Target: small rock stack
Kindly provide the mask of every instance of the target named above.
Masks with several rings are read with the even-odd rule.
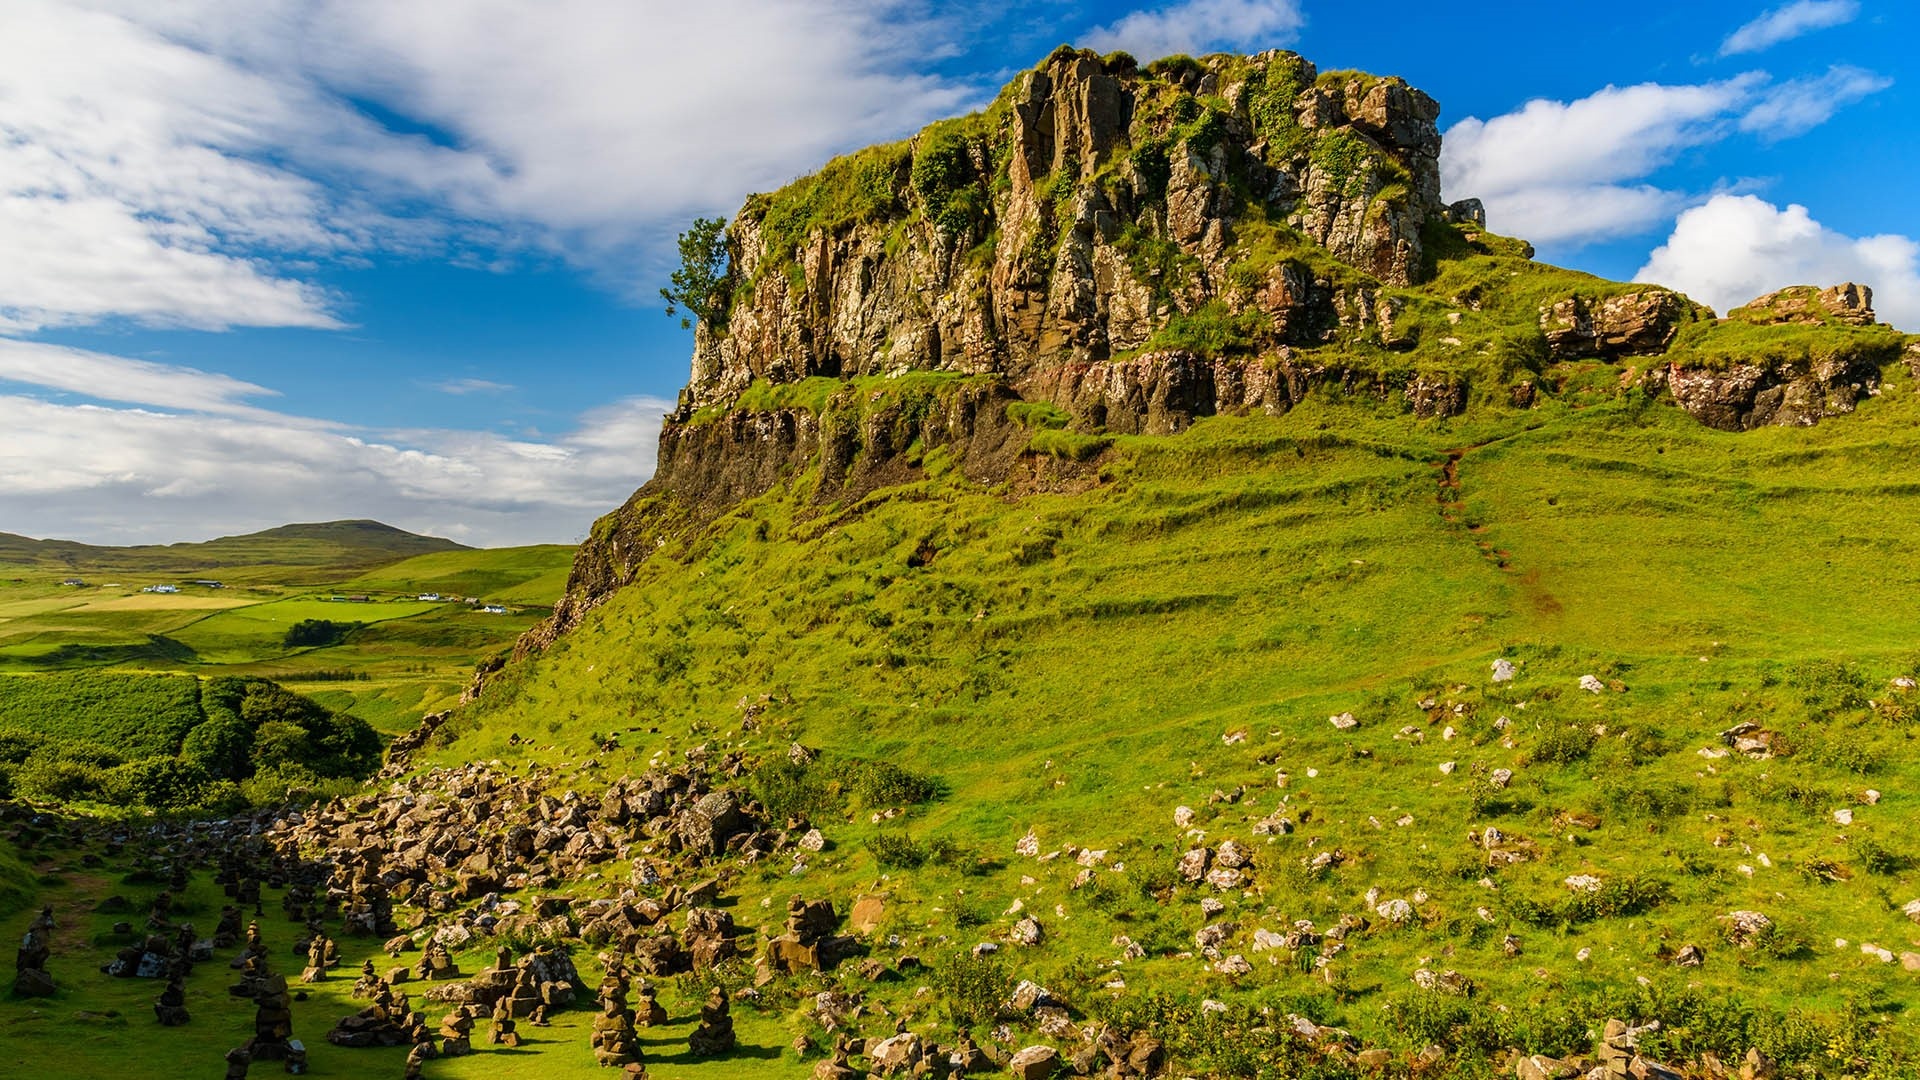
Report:
[[[262,979],[255,993],[256,1016],[254,1024],[255,1034],[249,1045],[251,1057],[256,1060],[285,1060],[288,1055],[292,1033],[292,999],[284,976],[269,974]]]
[[[854,948],[854,939],[834,935],[839,920],[829,900],[808,902],[795,895],[789,902],[784,933],[768,941],[762,960],[763,969],[792,975],[808,971],[829,971]]]
[[[632,1067],[641,1065],[642,1056],[634,1024],[634,1014],[627,1006],[628,980],[617,968],[609,971],[599,987],[600,1014],[592,1021],[591,1043],[596,1061],[603,1067],[627,1068],[630,1073],[645,1075],[643,1066],[636,1072]]]
[[[424,950],[422,959],[417,966],[417,977],[424,981],[435,981],[461,978],[461,973],[446,946],[436,938],[429,940]]]
[[[184,976],[176,974],[170,980],[167,986],[159,996],[154,1006],[157,1020],[162,1026],[181,1026],[190,1022],[190,1015],[185,1005]]]
[[[442,1041],[441,1055],[447,1057],[463,1056],[472,1053],[471,1033],[474,1022],[472,1011],[474,1006],[457,1006],[442,1019],[438,1033]]]
[[[14,995],[25,997],[51,996],[57,989],[46,967],[50,956],[50,936],[53,925],[52,907],[45,906],[30,925],[16,956],[16,974],[13,986]]]
[[[718,1056],[732,1052],[736,1045],[736,1038],[730,1012],[730,1001],[724,988],[715,986],[701,1009],[701,1024],[689,1037],[689,1052],[696,1057]]]

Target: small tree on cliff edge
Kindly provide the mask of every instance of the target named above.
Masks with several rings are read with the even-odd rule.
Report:
[[[724,324],[727,311],[728,291],[728,260],[725,239],[725,222],[721,219],[696,218],[687,231],[679,235],[678,244],[681,266],[671,275],[671,288],[661,288],[660,294],[667,302],[666,312],[672,317],[683,309],[693,318],[681,317],[682,328],[690,328],[695,319],[711,328]]]

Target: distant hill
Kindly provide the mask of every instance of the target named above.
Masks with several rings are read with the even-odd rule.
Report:
[[[42,540],[0,532],[0,563],[99,572],[113,571],[188,572],[252,566],[326,566],[373,567],[424,554],[469,550],[466,546],[444,538],[419,535],[373,520],[347,520],[330,522],[290,524],[258,532],[200,542],[119,547],[91,545],[67,540]]]

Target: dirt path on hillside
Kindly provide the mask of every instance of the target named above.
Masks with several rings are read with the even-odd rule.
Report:
[[[1463,530],[1470,538],[1481,557],[1503,574],[1514,577],[1524,593],[1528,605],[1536,615],[1555,617],[1564,609],[1560,601],[1542,586],[1538,568],[1522,571],[1514,565],[1512,553],[1495,545],[1487,535],[1488,527],[1485,523],[1467,524],[1465,516],[1465,504],[1460,477],[1461,463],[1469,454],[1536,430],[1531,428],[1479,443],[1447,450],[1445,458],[1436,468],[1436,499],[1438,513],[1444,526]]]

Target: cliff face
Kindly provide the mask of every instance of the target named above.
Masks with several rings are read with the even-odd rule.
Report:
[[[818,376],[842,378],[914,370],[993,374],[1023,389],[1064,364],[1096,364],[1149,347],[1170,321],[1191,314],[1241,322],[1246,345],[1317,344],[1341,321],[1368,317],[1380,285],[1409,285],[1421,275],[1422,226],[1440,218],[1438,105],[1398,79],[1321,75],[1304,59],[1283,52],[1139,69],[1129,62],[1064,51],[1019,79],[982,115],[931,128],[909,143],[841,160],[782,194],[750,201],[729,228],[734,296],[724,327],[701,326],[684,403],[690,410],[728,401],[757,379],[780,383]],[[796,234],[796,210],[843,200],[878,191],[867,213],[836,221],[818,213]],[[1332,276],[1283,255],[1304,240],[1356,272]]]

